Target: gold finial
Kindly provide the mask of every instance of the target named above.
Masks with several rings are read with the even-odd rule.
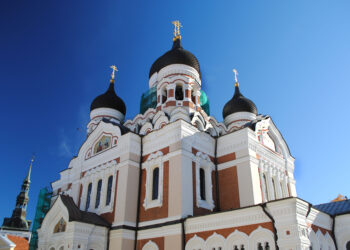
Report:
[[[110,66],[110,67],[112,70],[112,74],[111,75],[113,81],[115,77],[115,72],[118,71],[117,67],[114,65]]]
[[[233,69],[233,71],[235,75],[235,87],[239,86],[238,79],[237,77],[238,73],[236,69]]]
[[[177,20],[175,21],[172,22],[172,23],[174,26],[174,36],[173,41],[178,40],[176,39],[181,39],[180,31],[180,27],[182,27],[181,23]]]

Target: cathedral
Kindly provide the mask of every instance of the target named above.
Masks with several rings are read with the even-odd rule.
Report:
[[[38,250],[86,249],[91,250],[164,250],[207,250],[259,250],[350,249],[350,203],[347,199],[315,206],[297,196],[294,175],[294,159],[285,140],[269,116],[260,114],[253,101],[244,96],[235,72],[235,83],[231,98],[222,109],[223,123],[210,115],[208,97],[202,89],[200,63],[192,53],[182,47],[179,21],[174,21],[175,27],[172,48],[153,63],[149,73],[149,90],[142,95],[140,113],[131,120],[124,121],[126,106],[121,97],[117,95],[114,88],[116,67],[112,66],[112,75],[107,91],[93,99],[90,108],[90,120],[87,126],[87,136],[76,156],[70,162],[67,168],[59,173],[59,179],[52,183],[53,194],[50,208],[38,230]]]

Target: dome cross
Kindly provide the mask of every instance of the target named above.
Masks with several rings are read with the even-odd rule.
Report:
[[[111,75],[113,81],[115,77],[115,72],[118,72],[118,70],[116,66],[114,65],[110,66],[110,67],[112,70],[112,74]]]
[[[180,27],[183,27],[179,21],[177,20],[175,21],[172,22],[172,23],[174,26],[174,37],[173,39],[174,41],[178,39],[181,39],[180,31]]]
[[[233,72],[235,76],[235,86],[238,86],[238,77],[237,79],[238,71],[235,69],[233,69]]]

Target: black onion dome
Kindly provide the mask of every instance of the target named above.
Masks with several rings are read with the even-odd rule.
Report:
[[[245,97],[241,94],[237,83],[235,87],[235,92],[233,98],[225,104],[223,111],[223,117],[224,119],[228,116],[234,113],[239,112],[248,112],[252,113],[257,114],[257,108],[255,104],[252,101]]]
[[[190,52],[182,48],[180,39],[176,39],[173,43],[173,45],[172,49],[167,52],[157,59],[153,64],[151,68],[149,73],[149,77],[150,77],[156,72],[158,72],[163,68],[169,65],[174,64],[184,64],[192,67],[196,69],[200,76],[200,66],[198,61],[196,57]]]
[[[103,94],[96,97],[91,104],[90,108],[90,112],[91,111],[98,108],[109,108],[117,110],[123,114],[124,116],[126,113],[126,107],[122,99],[116,95],[114,88],[114,80],[111,80],[108,90]]]

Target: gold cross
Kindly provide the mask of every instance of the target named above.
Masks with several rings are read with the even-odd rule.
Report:
[[[237,77],[238,73],[236,69],[233,69],[233,71],[235,75],[235,83],[238,83],[238,78]]]
[[[112,80],[114,80],[115,76],[115,72],[119,71],[118,70],[116,66],[114,65],[110,66],[110,67],[112,70],[112,76],[111,74]]]
[[[180,31],[180,27],[182,27],[181,23],[177,20],[175,21],[172,22],[172,23],[174,26],[174,36],[173,40],[181,39]]]

